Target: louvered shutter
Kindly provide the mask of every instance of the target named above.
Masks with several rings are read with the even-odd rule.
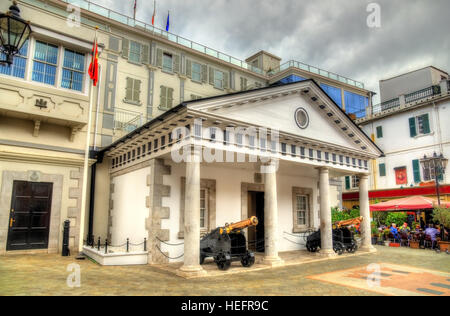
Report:
[[[207,74],[208,74],[207,70],[207,66],[205,65],[201,65],[202,77],[202,82],[205,83],[207,82]]]
[[[351,177],[347,176],[345,178],[345,184],[346,190],[350,190],[350,178]]]
[[[224,89],[228,89],[229,87],[229,74],[225,72],[223,74],[223,87]]]
[[[141,62],[144,64],[149,64],[150,62],[150,47],[147,45],[143,45],[142,47],[142,51]]]
[[[167,88],[165,86],[161,86],[160,97],[160,107],[163,108],[167,108]]]
[[[126,94],[125,99],[130,101],[133,100],[133,79],[128,77],[126,79]]]
[[[140,102],[141,84],[141,81],[139,80],[134,80],[133,98],[133,101],[138,102]]]
[[[429,114],[425,114],[423,117],[423,130],[424,134],[429,134],[431,131],[430,127]]]
[[[162,67],[163,52],[162,49],[157,49],[157,53],[156,56],[157,54],[156,58],[157,56],[156,64],[158,67]]]
[[[127,59],[128,59],[129,55],[129,40],[124,38],[122,40],[122,56]]]
[[[209,84],[214,85],[214,69],[211,67],[209,67]]]
[[[420,183],[421,181],[420,167],[420,163],[419,160],[413,160],[413,166],[414,182],[416,183]]]
[[[167,91],[167,108],[172,108],[173,104],[173,95],[174,89],[170,88],[168,88]]]
[[[173,68],[175,73],[180,73],[180,56],[178,55],[173,55]]]
[[[410,137],[415,137],[417,136],[416,125],[416,121],[415,117],[409,119],[410,133]]]
[[[188,58],[186,61],[186,75],[188,78],[192,78],[192,63]]]

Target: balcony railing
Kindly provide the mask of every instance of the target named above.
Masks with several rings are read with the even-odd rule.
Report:
[[[115,21],[150,33],[154,35],[161,36],[170,41],[205,54],[258,74],[265,75],[264,71],[245,62],[221,52],[177,35],[155,27],[144,22],[139,21],[127,16],[96,4],[86,0],[60,0],[66,3],[74,5],[91,12]]]
[[[292,60],[283,64],[278,68],[267,73],[272,76],[285,70],[292,67],[312,73],[316,74],[344,83],[363,89],[364,89],[364,83],[356,81],[348,78],[328,71],[297,61]]]
[[[404,95],[404,105],[415,102],[441,94],[441,86],[432,86],[425,89],[420,90],[409,94]],[[371,111],[368,111],[368,116],[381,113],[388,110],[400,108],[402,102],[403,96],[402,96],[395,99],[371,106]],[[449,92],[450,90],[450,81],[448,81]]]
[[[439,94],[441,93],[440,86],[433,86],[428,88],[405,95],[405,101],[406,103],[410,103],[418,100],[433,96],[434,95]]]
[[[128,133],[133,131],[141,126],[145,123],[143,114],[136,112],[116,108],[114,118],[114,129],[117,130],[123,131]]]

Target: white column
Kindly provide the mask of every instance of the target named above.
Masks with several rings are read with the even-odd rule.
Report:
[[[368,190],[369,184],[369,176],[364,174],[359,176],[360,182],[359,180],[359,185],[360,213],[363,218],[363,222],[361,224],[362,241],[361,250],[366,251],[372,252],[376,252],[376,249],[372,246],[371,241],[371,222]]]
[[[186,163],[185,210],[184,219],[184,264],[177,272],[178,275],[184,277],[189,277],[201,275],[206,273],[200,265],[200,151],[195,149]]]
[[[279,266],[285,264],[278,255],[278,215],[277,192],[277,177],[275,168],[269,168],[272,169],[265,174],[265,179],[264,184],[265,190],[264,219],[265,241],[265,255],[263,260],[263,264],[274,266]]]
[[[320,178],[319,183],[320,205],[320,220],[321,242],[321,248],[318,254],[321,256],[331,257],[336,255],[333,249],[332,226],[331,210],[330,201],[329,190],[330,192],[329,183],[329,170],[326,168],[320,168],[319,170]]]

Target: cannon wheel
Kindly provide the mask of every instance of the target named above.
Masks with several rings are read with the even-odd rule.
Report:
[[[253,253],[251,252],[247,252],[246,255],[241,258],[241,263],[243,267],[250,267],[254,265],[255,261],[255,257]]]
[[[307,245],[307,250],[312,253],[318,252],[317,251],[318,247],[315,245]]]
[[[344,248],[340,242],[339,243],[335,243],[334,247],[333,245],[333,250],[340,256],[345,252]]]
[[[221,253],[215,259],[215,261],[219,269],[225,271],[229,269],[231,265],[231,257],[229,254],[225,254]]]
[[[358,248],[357,244],[356,243],[352,243],[350,247],[347,248],[347,252],[349,253],[353,253],[352,254],[356,252]]]

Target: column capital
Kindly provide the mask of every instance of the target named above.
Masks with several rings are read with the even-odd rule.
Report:
[[[316,168],[318,169],[320,173],[329,173],[330,169],[329,167],[320,167]]]
[[[358,177],[361,179],[365,179],[365,180],[369,179],[369,174],[358,174]]]

